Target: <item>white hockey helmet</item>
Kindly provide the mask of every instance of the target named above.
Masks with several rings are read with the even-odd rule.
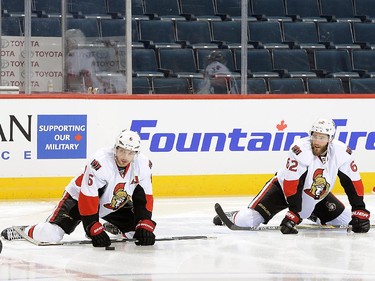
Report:
[[[330,140],[332,140],[334,137],[336,130],[334,121],[331,119],[320,118],[314,122],[310,131],[310,135],[314,132],[325,134],[329,135]]]
[[[123,129],[116,139],[115,146],[115,148],[120,147],[131,151],[138,152],[140,151],[140,137],[138,133],[127,129]]]
[[[86,37],[83,32],[79,29],[70,29],[66,31],[65,35],[66,45],[68,49],[69,50],[77,48],[80,45],[84,44],[86,41]]]

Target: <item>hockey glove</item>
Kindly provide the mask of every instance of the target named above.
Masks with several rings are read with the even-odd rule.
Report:
[[[356,233],[366,233],[369,231],[370,227],[370,212],[366,210],[356,210],[352,212],[352,220],[348,224],[352,226],[352,231]]]
[[[151,220],[146,219],[144,220],[140,220],[136,226],[135,230],[134,239],[136,239],[135,244],[144,246],[149,245],[154,245],[155,241],[155,236],[153,232],[155,228],[156,224],[155,222]]]
[[[104,228],[100,222],[94,222],[87,227],[86,232],[88,235],[92,240],[92,245],[95,247],[106,247],[111,245],[111,243],[110,239],[108,235],[104,230]]]
[[[288,211],[285,216],[280,225],[281,226],[280,231],[284,234],[297,234],[298,232],[298,230],[294,227],[297,225],[302,222],[302,220],[299,215],[291,211]]]

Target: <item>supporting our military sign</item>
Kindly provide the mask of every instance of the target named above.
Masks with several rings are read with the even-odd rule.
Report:
[[[86,158],[87,144],[87,115],[38,115],[37,136],[37,159],[73,159]]]

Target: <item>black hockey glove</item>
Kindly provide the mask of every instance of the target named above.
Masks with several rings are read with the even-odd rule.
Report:
[[[135,244],[144,246],[149,245],[154,245],[155,241],[155,236],[153,232],[155,228],[156,224],[155,222],[151,220],[146,219],[144,220],[140,220],[136,226],[135,230],[134,239],[136,239]]]
[[[352,212],[352,220],[348,224],[352,226],[352,231],[356,233],[366,233],[369,231],[370,227],[370,212],[366,210],[356,210]]]
[[[297,225],[302,222],[302,220],[299,215],[291,211],[288,211],[285,216],[280,225],[281,226],[280,231],[284,234],[297,234],[298,232],[298,230],[294,227]]]
[[[111,243],[110,239],[108,235],[104,230],[104,228],[100,222],[94,222],[88,226],[86,230],[87,235],[92,239],[92,245],[95,247],[106,247],[111,245]]]

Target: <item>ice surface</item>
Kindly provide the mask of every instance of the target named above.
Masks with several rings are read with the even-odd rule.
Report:
[[[260,231],[232,231],[223,226],[213,226],[212,221],[214,214],[214,205],[217,201],[228,211],[247,206],[252,197],[209,197],[205,198],[155,198],[153,219],[158,223],[155,232],[158,238],[164,237],[188,235],[206,235],[212,238],[205,240],[174,241],[158,242],[153,246],[139,247],[130,242],[113,244],[117,250],[110,251],[86,245],[40,247],[25,241],[3,241],[3,250],[0,256],[0,280],[153,280],[303,280],[375,280],[375,228],[366,234],[347,233],[346,230],[300,230],[299,235],[283,235],[278,230]],[[57,201],[9,202],[3,200],[0,204],[0,230],[12,225],[25,225],[44,221],[53,209]],[[85,238],[81,224],[71,236],[65,236],[64,240],[80,240]],[[375,215],[375,195],[367,195],[365,198],[368,209]],[[271,221],[270,225],[278,225],[284,215],[283,211]],[[340,197],[346,203],[346,197]]]

